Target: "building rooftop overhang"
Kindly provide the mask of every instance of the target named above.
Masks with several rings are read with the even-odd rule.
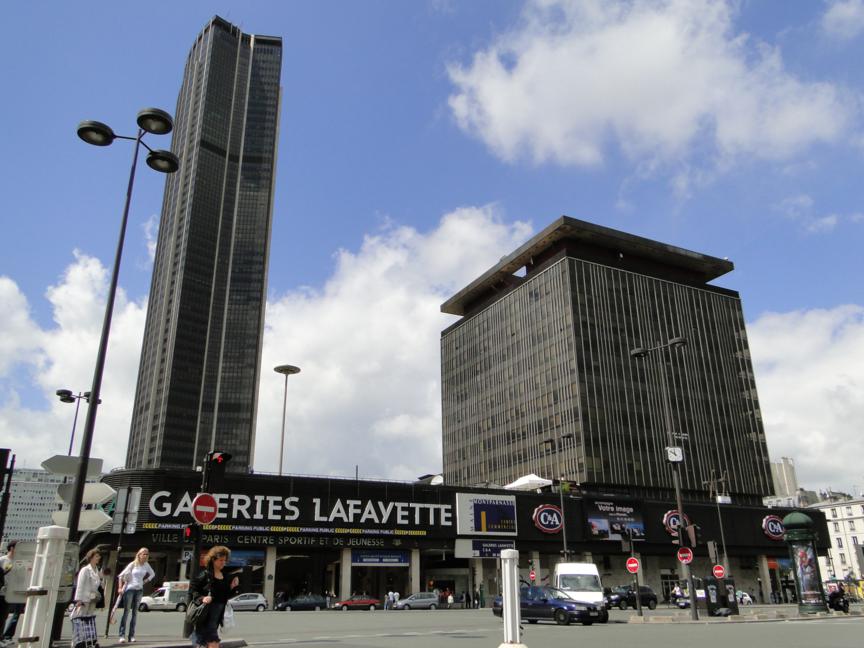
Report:
[[[735,265],[726,259],[721,259],[569,217],[562,216],[506,257],[441,305],[441,312],[461,316],[466,314],[467,307],[500,285],[512,284],[514,275],[521,269],[532,265],[535,258],[562,242],[572,242],[577,246],[581,244],[604,249],[662,264],[686,273],[701,282],[706,283],[733,270]]]

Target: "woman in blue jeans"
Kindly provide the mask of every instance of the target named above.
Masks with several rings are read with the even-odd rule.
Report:
[[[127,565],[125,569],[118,575],[119,585],[122,592],[122,602],[124,609],[119,628],[119,643],[125,643],[128,637],[128,642],[134,642],[138,609],[143,593],[143,585],[154,578],[155,574],[148,562],[149,558],[149,549],[141,548],[137,553],[135,559]],[[128,636],[125,631],[127,618],[131,614],[128,629]]]

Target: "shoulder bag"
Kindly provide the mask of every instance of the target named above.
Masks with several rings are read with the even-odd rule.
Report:
[[[210,605],[202,602],[197,602],[193,599],[188,605],[186,613],[186,621],[193,626],[197,626],[206,614]],[[208,596],[211,596],[208,591]]]

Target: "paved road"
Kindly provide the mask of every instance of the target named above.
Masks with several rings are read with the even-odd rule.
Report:
[[[407,648],[496,648],[503,639],[501,623],[488,609],[472,611],[383,611],[257,612],[237,613],[238,627],[227,636],[244,638],[252,647],[289,646],[324,648]],[[589,627],[577,625],[567,627],[541,623],[534,625],[525,624],[523,642],[530,648],[573,648],[574,644],[585,646],[637,646],[641,648],[667,648],[671,645],[698,648],[740,648],[754,646],[762,648],[847,648],[861,644],[864,633],[864,617],[831,617],[822,619],[769,622],[690,624],[627,624],[633,611],[622,612],[614,610],[608,625],[597,624]],[[177,642],[183,615],[172,612],[151,612],[139,614],[137,637],[139,644]],[[116,644],[116,626],[112,626],[112,638],[99,641],[102,646]],[[100,636],[104,625],[104,616],[99,619]],[[653,614],[670,614],[668,610],[658,610]]]

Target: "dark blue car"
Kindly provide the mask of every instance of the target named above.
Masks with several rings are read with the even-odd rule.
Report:
[[[520,598],[521,618],[531,623],[536,623],[541,620],[555,621],[558,625],[568,625],[572,622],[579,622],[585,625],[590,625],[596,621],[600,621],[601,612],[597,606],[591,603],[576,601],[572,599],[563,591],[553,587],[528,586],[520,588]],[[500,596],[493,599],[493,615],[503,616],[502,601]]]

